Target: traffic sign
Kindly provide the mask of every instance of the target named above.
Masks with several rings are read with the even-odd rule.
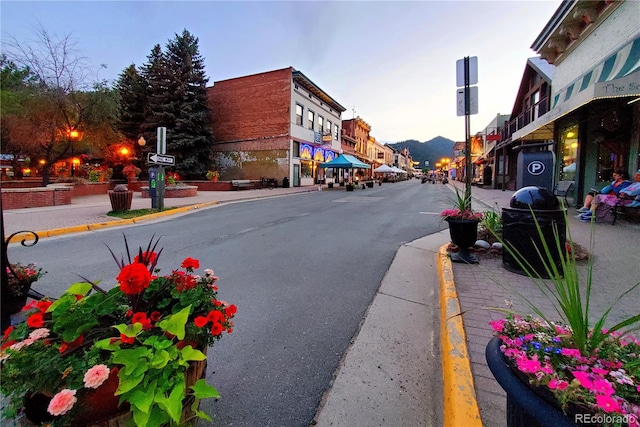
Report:
[[[171,166],[175,164],[175,157],[170,155],[153,153],[148,153],[148,155],[147,162],[162,165],[167,165]]]

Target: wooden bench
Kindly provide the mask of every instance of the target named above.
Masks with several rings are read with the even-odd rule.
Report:
[[[558,181],[555,186],[553,192],[554,195],[561,197],[564,199],[565,206],[569,206],[567,198],[568,193],[572,191],[576,181]]]
[[[621,217],[626,217],[626,219],[632,219],[630,220],[640,221],[640,207],[636,206],[635,207],[619,205],[615,205],[611,210],[613,216],[612,225],[615,225],[616,221]]]
[[[232,180],[232,187],[238,190],[238,191],[242,188],[251,188],[252,184],[251,180]]]

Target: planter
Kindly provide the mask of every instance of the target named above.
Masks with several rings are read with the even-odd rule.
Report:
[[[367,181],[366,183],[367,187],[372,188],[374,187],[374,182],[372,181]]]
[[[502,341],[495,336],[487,343],[485,354],[489,368],[497,381],[507,394],[507,427],[576,427],[570,416],[566,415],[557,407],[534,392],[532,388],[514,372],[500,349]]]
[[[328,185],[328,188],[333,188],[334,186],[335,185],[331,182],[330,182],[326,185]]]
[[[110,376],[98,389],[92,390],[81,389],[77,394],[78,402],[73,406],[79,410],[73,420],[75,425],[79,425],[91,427],[122,427],[132,425],[132,419],[128,402],[118,407],[119,396],[113,396],[119,384],[117,368],[112,368]],[[52,397],[37,393],[25,398],[24,406],[27,419],[36,424],[46,423],[55,419],[46,410]],[[185,374],[185,381],[187,389],[197,381],[205,376],[207,363],[206,359],[198,362],[191,362]],[[194,413],[191,408],[192,395],[188,394],[184,399],[190,404],[185,404],[181,420],[193,422]]]
[[[346,187],[346,191],[354,191],[354,186],[352,185],[347,185]]]
[[[471,220],[447,218],[446,220],[449,224],[449,228],[451,240],[455,245],[459,247],[459,252],[451,255],[452,262],[479,263],[476,257],[468,251],[468,247],[472,247],[477,239],[477,231],[479,220]]]

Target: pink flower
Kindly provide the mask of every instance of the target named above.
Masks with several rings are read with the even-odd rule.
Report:
[[[56,416],[63,415],[69,411],[73,407],[77,400],[75,396],[77,390],[63,389],[52,398],[48,406],[47,411],[52,415]]]
[[[34,329],[29,335],[29,338],[36,340],[48,337],[50,332],[49,329],[45,328]]]
[[[563,380],[556,379],[554,379],[549,382],[549,385],[548,385],[550,389],[554,389],[565,390],[568,386],[568,382],[567,382]]]
[[[94,366],[87,371],[84,376],[84,383],[85,387],[95,389],[102,385],[109,376],[110,371],[106,365],[100,364]]]
[[[574,376],[579,382],[581,386],[590,390],[594,389],[593,388],[593,382],[592,382],[588,373],[580,371],[571,371]]]
[[[498,332],[502,332],[504,328],[504,319],[500,319],[502,320],[492,321],[490,321],[489,324],[493,329],[494,331]]]
[[[608,413],[612,412],[616,412],[620,411],[620,407],[617,401],[613,398],[609,396],[603,395],[596,395],[596,402],[598,406]]]
[[[609,372],[610,371],[603,369],[594,367],[590,370],[594,373],[602,376],[606,376]]]
[[[581,355],[579,350],[577,349],[562,348],[561,350],[561,354],[565,356],[576,358],[580,357]]]
[[[538,356],[534,355],[532,359],[528,359],[527,357],[522,357],[517,359],[517,364],[520,371],[527,373],[535,373],[541,370],[541,365],[538,360]]]
[[[609,382],[609,381],[603,379],[600,379],[593,381],[593,386],[592,390],[599,393],[603,394],[607,396],[612,396],[610,395],[614,394],[615,390]]]

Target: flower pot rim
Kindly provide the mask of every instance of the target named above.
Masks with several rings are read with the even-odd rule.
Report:
[[[575,427],[576,424],[571,421],[569,417],[560,410],[549,403],[539,396],[513,372],[500,348],[502,341],[499,337],[493,337],[488,343],[485,350],[485,355],[488,366],[496,380],[505,391],[510,400],[514,402],[528,414],[532,418],[542,426]]]

